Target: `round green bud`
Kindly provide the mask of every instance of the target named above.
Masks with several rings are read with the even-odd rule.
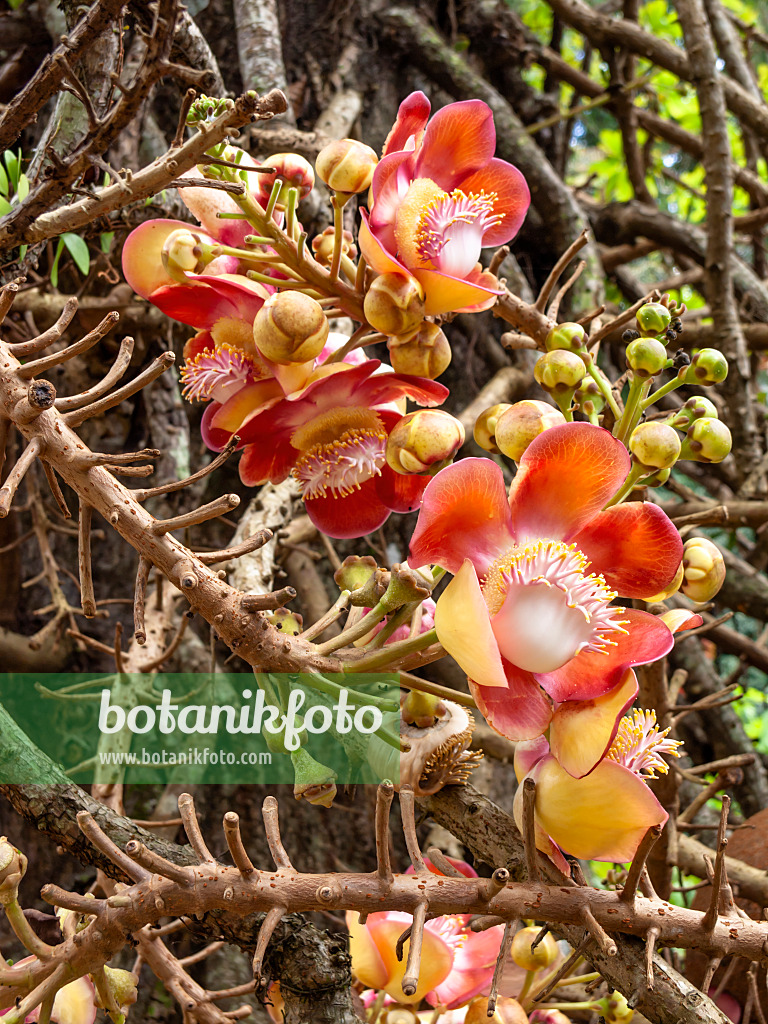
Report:
[[[549,332],[545,342],[545,346],[548,352],[556,350],[579,351],[585,347],[587,337],[585,329],[579,323],[567,322],[558,325]]]
[[[557,943],[551,933],[547,933],[542,941],[532,951],[531,946],[540,929],[534,926],[528,926],[518,931],[513,938],[510,955],[516,965],[526,970],[535,971],[549,967],[557,960],[559,953]]]
[[[574,402],[577,408],[586,413],[594,412],[599,414],[603,409],[606,403],[604,395],[597,383],[591,376],[586,375],[574,394]],[[597,372],[606,382],[610,390],[610,383],[598,367]]]
[[[719,463],[730,453],[732,446],[732,438],[729,428],[718,419],[707,417],[694,421],[688,430],[682,445],[681,458],[704,463]]]
[[[711,600],[719,591],[725,579],[726,569],[723,557],[718,547],[706,537],[695,537],[686,541],[683,547],[683,581],[681,587],[682,592],[692,600],[701,603]]]
[[[636,461],[651,471],[666,469],[674,465],[681,452],[681,444],[679,436],[673,428],[665,424],[656,422],[646,422],[639,425],[635,429],[630,437],[628,446]]]
[[[536,380],[544,390],[551,393],[556,391],[561,393],[575,389],[581,382],[586,372],[585,364],[579,356],[569,351],[557,349],[546,353],[539,359],[534,368],[534,376]]]
[[[668,358],[665,346],[654,337],[641,337],[628,344],[626,351],[626,362],[628,367],[639,377],[644,379],[659,374],[665,367]]]
[[[657,470],[652,476],[646,477],[642,480],[642,486],[647,487],[660,487],[665,485],[671,474],[671,468],[664,468],[666,469]]]
[[[636,317],[639,331],[646,336],[653,336],[665,334],[671,323],[672,316],[668,308],[660,303],[645,303],[637,312]]]
[[[693,396],[686,401],[671,421],[671,425],[680,430],[686,430],[694,421],[706,417],[717,419],[718,415],[717,409],[711,401],[703,396]]]
[[[728,372],[728,364],[723,354],[716,349],[706,348],[696,353],[693,357],[686,375],[686,383],[710,386],[720,383],[726,379]]]

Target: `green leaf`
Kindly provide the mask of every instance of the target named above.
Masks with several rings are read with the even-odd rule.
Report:
[[[19,258],[22,259],[24,258],[28,250],[29,246],[26,244],[22,244],[20,247],[20,251]]]
[[[62,236],[58,240],[57,246],[50,272],[50,276],[51,284],[55,289],[58,285],[58,266],[60,258],[64,248],[64,241]]]
[[[11,212],[11,206],[9,202],[2,196],[0,196],[0,216],[4,216]]]
[[[18,202],[22,202],[27,196],[30,190],[30,184],[26,174],[21,173],[18,180],[16,194]]]
[[[18,9],[22,4],[25,0],[8,0],[9,6],[14,10]]]
[[[9,184],[8,177],[1,162],[0,165],[0,195],[7,198],[9,195]]]
[[[83,276],[87,276],[90,266],[90,257],[87,244],[79,235],[69,232],[62,234],[61,239],[66,246],[74,261]]]
[[[100,234],[100,245],[102,253],[108,254],[110,250],[115,234],[115,231],[111,231],[109,232],[104,232]]]
[[[13,192],[15,192],[17,187],[20,170],[20,158],[11,150],[6,150],[4,157],[9,179]]]

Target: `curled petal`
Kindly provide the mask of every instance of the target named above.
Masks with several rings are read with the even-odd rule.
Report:
[[[630,458],[624,445],[602,428],[584,423],[570,423],[545,430],[532,442],[521,459],[518,471],[510,490],[514,532],[519,542],[545,537],[557,540],[569,540],[580,531],[596,516],[625,480],[630,467]]]
[[[687,609],[680,608],[671,610],[663,613],[659,617],[673,634],[682,631],[695,628],[703,624],[703,620],[702,616]]]
[[[239,466],[239,472],[242,482],[248,486],[259,486],[268,482],[277,483],[287,479],[296,461],[298,453],[286,439],[276,439],[269,445],[250,444],[245,446]]]
[[[497,225],[487,229],[483,236],[483,246],[498,246],[511,239],[517,234],[524,220],[530,204],[530,191],[523,175],[517,168],[503,160],[494,158],[484,167],[462,181],[460,187],[465,194],[484,192],[487,194],[496,193],[498,200],[494,202],[494,212],[504,214],[503,220]]]
[[[438,600],[435,612],[435,628],[441,644],[472,680],[478,681],[486,688],[502,688],[504,698],[508,700],[507,681],[498,647],[492,632],[487,608],[471,561],[467,559]]]
[[[623,863],[631,860],[648,827],[666,822],[668,815],[646,784],[630,770],[611,760],[602,760],[587,777],[577,779],[573,777],[551,756],[539,761],[532,774],[536,782],[536,821],[558,846],[575,857],[587,860],[596,859]]]
[[[637,696],[638,686],[634,671],[628,668],[619,684],[600,697],[583,701],[567,701],[557,706],[552,719],[549,740],[552,754],[570,775],[580,778],[591,772],[605,754],[616,735],[619,720],[632,704]]]
[[[376,487],[376,477],[365,481],[350,494],[343,497],[334,497],[330,493],[323,497],[305,499],[305,509],[312,523],[322,532],[332,538],[342,539],[359,537],[372,532],[382,526],[390,514],[390,510],[379,497]]]
[[[662,591],[674,577],[682,558],[682,541],[676,528],[660,508],[649,502],[632,502],[616,505],[598,513],[578,533],[569,537],[591,562],[590,571],[602,574],[608,584],[622,596],[632,598],[642,598]]]
[[[673,644],[673,637],[666,625],[659,617],[634,609],[628,609],[619,615],[627,634],[613,633],[610,638],[616,643],[604,652],[582,652],[564,666],[550,673],[537,674],[537,679],[552,699],[559,703],[571,700],[589,700],[603,695],[621,682],[627,668],[656,661],[668,653]]]
[[[511,530],[511,517],[502,471],[499,466],[486,459],[467,458],[443,469],[432,479],[424,494],[421,511],[410,545],[410,562],[414,567],[434,562],[456,574],[466,558],[471,560],[479,576],[483,576],[492,562],[515,543]]]
[[[375,478],[377,493],[384,504],[394,512],[403,513],[415,511],[420,507],[424,491],[431,478],[423,475],[404,475],[393,471],[386,463],[382,468],[381,475]]]
[[[432,316],[477,306],[486,307],[489,302],[494,302],[497,296],[503,293],[501,286],[487,287],[488,282],[481,284],[472,279],[474,272],[465,279],[455,278],[435,270],[413,269],[409,272],[418,280],[425,292],[425,315]]]
[[[210,244],[215,244],[215,240],[202,231],[197,231],[188,223],[171,219],[154,219],[145,222],[131,232],[125,242],[122,254],[123,272],[127,282],[135,292],[144,298],[149,298],[156,289],[166,285],[177,285],[176,281],[168,274],[163,265],[161,254],[166,241],[172,232],[181,229],[187,232],[193,231]]]
[[[450,192],[472,173],[488,164],[493,157],[496,145],[496,136],[492,112],[482,100],[469,100],[451,104],[438,110],[428,124],[420,147],[417,152],[412,178],[430,178],[446,191]]]
[[[552,718],[552,708],[533,675],[518,668],[502,658],[502,664],[507,683],[507,689],[478,683],[470,677],[470,689],[481,712],[490,726],[502,735],[516,742],[534,740],[545,732]]]
[[[416,147],[420,144],[423,133],[428,121],[431,108],[430,102],[424,93],[420,91],[414,91],[400,104],[396,120],[386,139],[383,149],[383,155]],[[413,140],[413,145],[408,146],[409,140]]]
[[[366,210],[361,210],[361,222],[358,234],[358,245],[369,266],[378,274],[393,273],[407,276],[410,272],[391,255],[384,243],[385,239],[380,240],[378,236],[373,232]],[[395,251],[396,245],[393,232],[389,242],[393,252]]]

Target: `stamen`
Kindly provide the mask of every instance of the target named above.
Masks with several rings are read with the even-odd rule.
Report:
[[[433,198],[425,208],[419,222],[416,234],[416,243],[419,260],[425,265],[430,264],[441,271],[462,277],[471,270],[477,262],[485,232],[502,222],[504,213],[494,213],[494,204],[499,200],[496,193],[487,194],[483,192],[467,195],[458,188],[449,194],[444,193]]]
[[[633,709],[630,715],[620,721],[617,734],[606,756],[630,770],[640,778],[651,780],[658,777],[656,773],[665,774],[669,771],[668,763],[659,755],[664,754],[675,757],[681,756],[681,742],[673,739],[667,739],[669,728],[662,731],[658,729],[655,710]]]
[[[333,497],[342,497],[350,494],[364,482],[381,473],[381,469],[385,462],[385,453],[387,436],[384,430],[375,431],[352,429],[346,431],[337,439],[329,443],[316,445],[300,457],[292,471],[293,475],[302,486],[303,499],[323,497],[329,490]]]
[[[206,349],[185,363],[180,372],[180,379],[183,386],[182,393],[188,400],[209,400],[216,394],[217,400],[223,401],[235,390],[249,381],[259,379],[262,375],[252,359],[240,349],[224,344],[213,350]]]

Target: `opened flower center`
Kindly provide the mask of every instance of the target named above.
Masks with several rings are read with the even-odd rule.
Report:
[[[342,497],[350,494],[364,482],[381,473],[381,469],[384,464],[387,436],[384,430],[370,430],[350,429],[329,443],[316,444],[300,457],[292,472],[302,488],[302,498],[307,499],[323,497],[329,492],[334,497]]]
[[[236,391],[249,381],[259,379],[264,375],[249,356],[240,349],[227,344],[221,344],[214,350],[205,350],[186,362],[180,373],[180,379],[183,386],[182,392],[188,400],[205,400],[212,399],[223,403]]]
[[[605,653],[608,646],[615,646],[614,634],[626,632],[620,617],[626,609],[610,605],[617,594],[609,588],[602,576],[585,573],[589,560],[574,546],[555,541],[539,540],[509,551],[491,565],[485,579],[483,593],[492,617],[491,625],[501,653],[508,661],[527,672],[544,673],[556,670],[580,653],[589,651]]]
[[[656,773],[664,774],[668,773],[668,765],[661,755],[680,757],[680,741],[668,739],[669,728],[662,731],[658,729],[655,712],[651,710],[633,709],[631,715],[621,719],[615,739],[607,754],[608,758],[624,766],[641,778],[650,780],[658,777]]]
[[[496,194],[475,193],[465,194],[459,188],[450,193],[442,193],[431,200],[422,213],[416,232],[416,244],[420,262],[450,276],[465,278],[478,262],[485,232],[501,222],[504,215],[494,213],[494,204],[498,199]]]
[[[383,430],[383,422],[376,412],[365,407],[352,406],[347,408],[341,407],[322,412],[294,431],[290,439],[292,446],[300,451],[306,452],[317,445],[327,445],[338,439],[345,431],[352,430],[371,431],[375,433]]]

